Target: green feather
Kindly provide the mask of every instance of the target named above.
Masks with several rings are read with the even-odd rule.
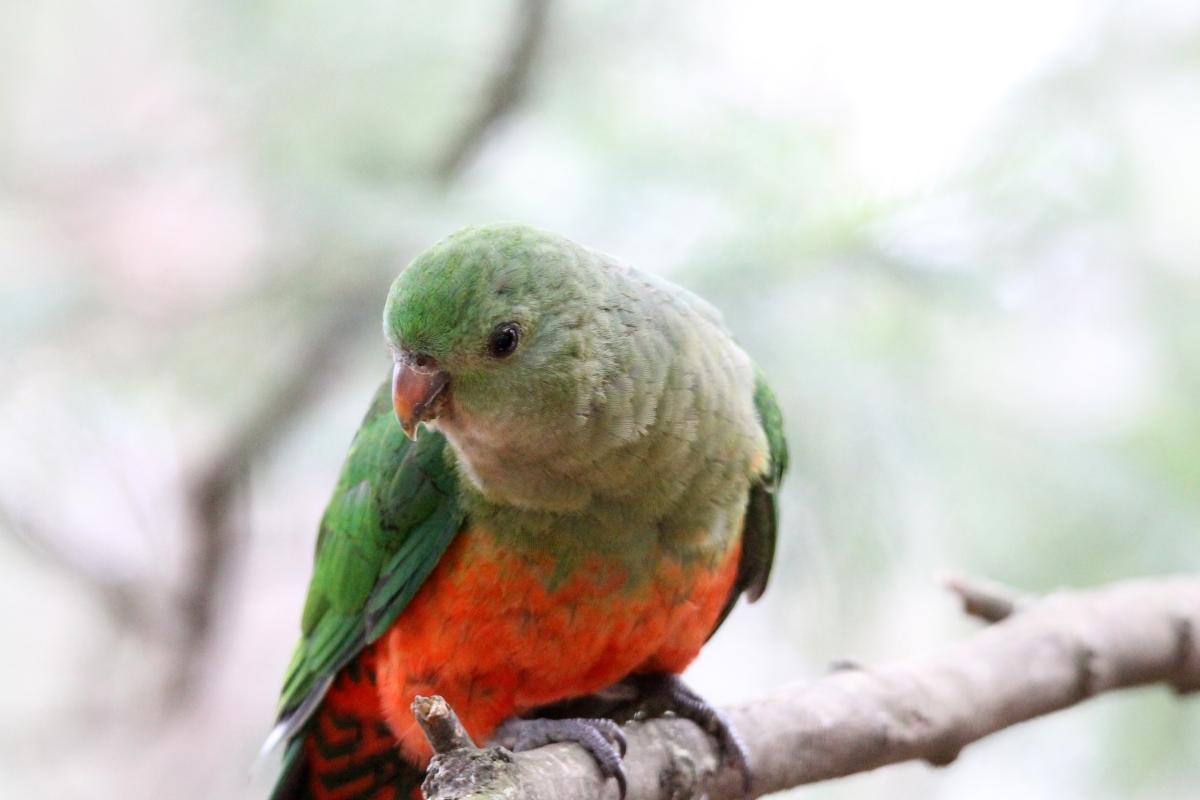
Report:
[[[767,485],[772,491],[777,487],[788,467],[789,459],[787,445],[784,433],[783,418],[776,399],[761,370],[756,369],[756,378],[754,400],[759,419],[768,442],[769,458]]]
[[[335,673],[369,643],[380,636],[413,597],[460,528],[464,519],[456,495],[456,479],[446,455],[447,444],[440,435],[426,431],[415,443],[406,438],[392,414],[388,382],[379,389],[356,437],[320,527],[313,575],[302,617],[302,635],[288,670],[280,700],[280,715],[284,738],[294,735],[315,707]]]
[[[757,600],[765,589],[774,559],[777,538],[778,506],[775,492],[787,468],[788,462],[787,444],[784,437],[782,416],[775,397],[760,370],[756,369],[754,403],[763,431],[767,439],[769,457],[765,472],[752,484],[743,529],[742,553],[737,584],[751,602]]]

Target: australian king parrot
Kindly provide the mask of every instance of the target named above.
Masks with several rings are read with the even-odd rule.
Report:
[[[382,323],[394,366],[366,412],[320,524],[313,572],[301,620],[301,637],[285,677],[273,742],[285,744],[284,767],[272,800],[406,800],[415,794],[432,753],[409,708],[416,695],[442,695],[474,738],[524,749],[555,741],[579,742],[624,794],[621,732],[597,698],[691,717],[716,736],[728,761],[747,771],[737,732],[678,679],[742,594],[757,600],[766,585],[776,545],[776,490],[788,462],[779,408],[761,373],[732,338],[714,307],[683,288],[551,233],[518,224],[493,224],[462,229],[422,253],[397,277],[386,300]]]

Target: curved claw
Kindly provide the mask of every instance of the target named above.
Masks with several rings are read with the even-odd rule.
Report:
[[[720,759],[724,766],[738,771],[742,778],[743,793],[749,793],[751,786],[751,773],[746,749],[741,737],[723,712],[711,705],[688,687],[676,675],[653,675],[636,678],[642,713],[653,716],[671,713],[694,722],[717,740]]]
[[[591,755],[602,775],[616,780],[620,798],[624,799],[627,792],[627,778],[622,761],[627,749],[627,743],[620,726],[612,720],[600,718],[568,718],[564,719],[511,719],[502,724],[493,736],[494,741],[517,753],[557,742],[577,743]]]

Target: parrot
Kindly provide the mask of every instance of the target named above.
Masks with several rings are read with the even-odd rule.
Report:
[[[393,363],[356,433],[319,527],[312,573],[300,620],[301,636],[283,681],[276,724],[265,748],[283,745],[283,764],[271,800],[400,800],[416,796],[433,753],[410,709],[417,695],[442,695],[473,739],[523,751],[552,742],[575,742],[588,750],[602,775],[626,794],[621,719],[670,713],[694,720],[717,739],[723,762],[749,774],[745,748],[725,717],[679,678],[743,595],[751,602],[763,594],[776,552],[777,492],[789,460],[779,406],[761,371],[732,337],[715,307],[684,288],[555,234],[522,224],[497,223],[462,228],[418,255],[392,283],[383,311],[383,329]]]

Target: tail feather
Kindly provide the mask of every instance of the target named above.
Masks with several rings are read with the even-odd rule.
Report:
[[[283,770],[270,800],[409,800],[420,786],[425,771],[402,758],[397,741],[383,719],[375,686],[374,664],[367,653],[341,670],[319,706],[305,725],[288,742],[283,761]]]
[[[307,791],[308,774],[304,756],[303,736],[298,736],[289,742],[284,755],[281,774],[268,800],[311,800],[313,795]]]

